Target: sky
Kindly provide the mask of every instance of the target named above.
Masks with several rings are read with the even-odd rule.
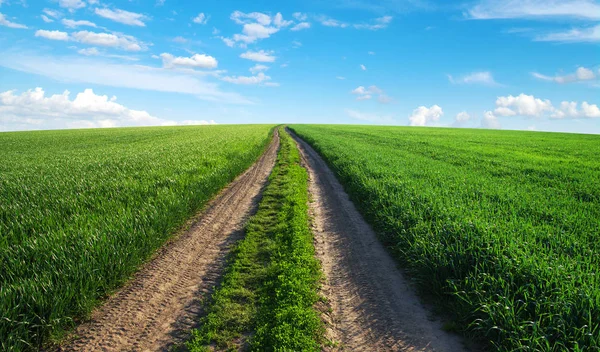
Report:
[[[0,0],[0,131],[135,126],[252,123],[326,123],[483,128],[552,131],[600,134],[600,0],[338,0],[234,1],[132,0],[128,1],[78,0]]]

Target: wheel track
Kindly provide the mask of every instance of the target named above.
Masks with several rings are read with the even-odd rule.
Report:
[[[178,238],[160,250],[156,256],[137,273],[129,284],[111,297],[102,307],[92,314],[92,319],[76,329],[77,339],[59,349],[63,351],[148,351],[165,350],[182,340],[196,323],[202,309],[200,298],[210,292],[222,272],[229,247],[240,237],[246,219],[255,210],[259,196],[275,163],[280,140],[276,130],[274,137],[266,151],[253,166],[235,180],[211,202],[195,224]]]

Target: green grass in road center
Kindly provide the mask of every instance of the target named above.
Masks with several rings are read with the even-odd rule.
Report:
[[[257,160],[269,142],[273,126],[209,126],[111,129],[0,133],[0,350],[34,350],[50,337],[72,326],[76,318],[85,316],[98,301],[121,284],[158,248],[214,195]]]
[[[308,172],[301,166],[299,153],[292,138],[281,129],[281,145],[276,165],[269,179],[257,212],[246,225],[245,238],[238,243],[230,256],[227,269],[222,284],[214,293],[208,305],[207,316],[202,319],[200,329],[193,331],[193,339],[187,346],[193,351],[207,351],[209,345],[214,344],[220,349],[235,349],[246,342],[253,351],[319,351],[323,336],[323,328],[319,315],[314,306],[318,299],[317,291],[321,274],[319,264],[315,256],[312,234],[309,227],[308,208]]]
[[[456,129],[355,126],[293,125],[293,130],[319,152],[332,168],[358,208],[396,257],[408,270],[423,291],[436,296],[438,302],[454,314],[458,326],[503,351],[522,350],[598,350],[600,346],[600,240],[600,136],[550,133]]]

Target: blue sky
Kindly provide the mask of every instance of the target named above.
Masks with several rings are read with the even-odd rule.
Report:
[[[484,0],[464,1],[398,0],[208,1],[142,0],[123,1],[81,0],[0,0],[0,131],[65,128],[220,123],[359,123],[401,125],[473,127],[592,133],[600,133],[600,0]]]

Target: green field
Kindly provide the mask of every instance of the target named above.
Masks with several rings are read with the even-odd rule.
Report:
[[[421,290],[452,315],[457,328],[503,350],[597,350],[600,345],[600,283],[598,270],[600,263],[600,136],[571,134],[451,129],[388,127],[294,125],[293,129],[325,158],[359,209],[402,265],[406,268]]]
[[[308,210],[308,173],[300,164],[300,155],[292,138],[280,128],[281,145],[276,164],[270,176],[256,215],[246,225],[245,236],[232,252],[223,281],[208,303],[207,314],[201,321],[201,327],[193,333],[193,339],[188,345],[191,351],[208,351],[210,345],[216,345],[219,349],[236,350],[247,344],[252,351],[320,351],[324,331],[320,317],[314,306],[319,298],[317,292],[321,275],[319,263],[315,256],[312,233],[309,227]]]
[[[139,266],[213,196],[256,160],[270,140],[272,126],[239,126],[174,127],[4,133],[0,135],[0,335],[0,350],[35,349],[48,338],[55,338],[65,329],[74,325],[74,319],[85,316],[98,301],[129,277]]]

